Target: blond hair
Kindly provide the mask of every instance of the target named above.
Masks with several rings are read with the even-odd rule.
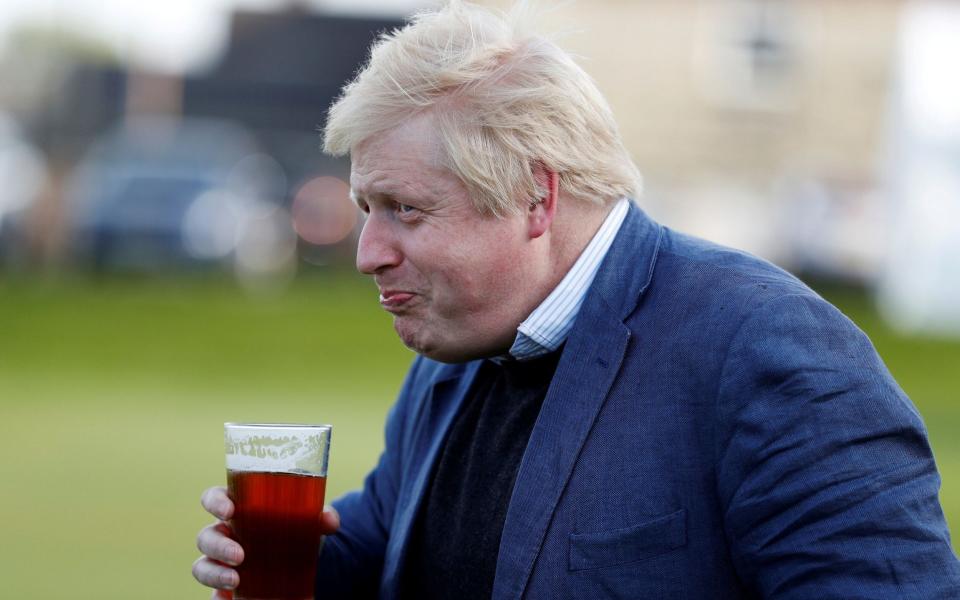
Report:
[[[373,47],[368,62],[331,107],[325,129],[324,151],[334,155],[346,155],[359,143],[376,134],[392,129],[414,114],[430,110],[436,117],[448,167],[464,182],[478,211],[499,215],[514,212],[544,196],[546,190],[535,181],[533,168],[538,164],[558,174],[560,188],[567,195],[583,201],[601,203],[639,193],[640,175],[623,145],[610,108],[590,77],[556,44],[524,26],[531,19],[523,4],[506,16],[465,2],[453,1],[437,11],[418,13],[406,27],[382,35]]]

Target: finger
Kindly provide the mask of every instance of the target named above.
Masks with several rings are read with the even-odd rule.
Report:
[[[202,493],[201,500],[202,506],[211,514],[221,520],[229,520],[233,515],[234,509],[234,505],[228,496],[226,488],[222,486],[210,487]]]
[[[216,523],[201,530],[197,537],[197,548],[205,555],[217,561],[233,566],[239,565],[243,561],[244,551],[238,543],[230,538],[229,528],[224,523]]]
[[[331,534],[336,532],[340,526],[340,518],[338,513],[334,507],[328,505],[324,507],[321,517],[321,526],[324,534]]]
[[[231,590],[235,588],[239,582],[239,575],[235,570],[214,561],[207,557],[202,556],[193,563],[192,570],[192,574],[197,581],[206,586],[224,590]]]

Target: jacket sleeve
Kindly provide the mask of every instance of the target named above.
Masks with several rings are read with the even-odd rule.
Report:
[[[866,336],[832,306],[816,296],[800,294],[773,299],[755,309],[740,325],[725,360],[717,395],[717,480],[732,557],[741,580],[759,597],[801,599],[960,598],[960,565],[951,548],[948,530],[937,496],[940,480],[919,414],[888,373]]]
[[[391,529],[403,474],[401,458],[405,424],[409,405],[416,400],[411,397],[420,360],[419,356],[409,371],[398,400],[388,414],[385,430],[385,448],[376,466],[366,477],[362,489],[347,494],[332,502],[340,516],[341,526],[335,535],[327,536],[320,554],[316,579],[316,598],[371,599],[377,597],[387,544]]]

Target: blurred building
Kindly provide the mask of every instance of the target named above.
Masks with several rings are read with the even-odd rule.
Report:
[[[319,128],[323,125],[327,108],[364,59],[375,36],[402,23],[399,19],[318,15],[296,7],[273,13],[241,11],[231,15],[227,47],[221,59],[204,73],[177,76],[141,71],[99,54],[47,51],[40,57],[42,77],[34,77],[21,93],[8,93],[3,103],[14,109],[54,168],[44,211],[46,227],[34,225],[16,234],[17,241],[30,240],[29,247],[47,246],[74,256],[88,254],[71,246],[79,219],[89,221],[90,211],[78,216],[72,198],[81,194],[81,204],[102,203],[101,213],[121,200],[114,191],[104,190],[99,199],[88,186],[76,192],[77,166],[94,164],[101,174],[107,157],[121,154],[99,151],[122,138],[128,154],[139,156],[137,183],[120,187],[145,198],[146,181],[158,182],[172,162],[170,139],[153,140],[123,132],[128,126],[140,130],[143,120],[152,120],[150,131],[159,132],[158,123],[170,123],[168,138],[186,139],[178,122],[231,124],[246,131],[255,142],[255,154],[270,163],[269,174],[282,180],[282,188],[271,201],[289,212],[295,199],[310,204],[340,203],[341,214],[348,199],[339,185],[337,198],[309,196],[310,190],[333,188],[308,184],[322,176],[346,177],[348,163],[323,156]],[[301,255],[312,261],[340,260],[353,253],[349,233],[341,228],[339,238],[302,239]],[[208,185],[182,185],[185,180],[182,171],[161,188],[203,191]],[[221,175],[192,173],[187,179],[196,182],[224,179]],[[95,264],[158,264],[163,261],[99,261]],[[185,216],[190,199],[170,198],[167,205],[180,205]],[[295,211],[306,220],[323,211],[315,209]],[[145,211],[130,222],[148,220],[149,210],[128,208],[128,212]],[[199,165],[223,162],[212,156],[195,161]],[[113,170],[125,172],[121,178],[131,179],[129,164]],[[154,148],[154,152],[136,150],[134,142]],[[316,224],[300,224],[303,231],[318,231]],[[30,80],[12,63],[5,68]],[[175,221],[179,214],[172,207],[165,218]],[[192,144],[199,149],[210,146],[210,153],[217,150],[209,144]],[[147,206],[133,199],[128,206]],[[170,255],[172,266],[183,262]],[[207,130],[224,130],[222,125]]]
[[[644,204],[661,221],[721,242],[749,249],[794,269],[833,270],[864,281],[875,274],[879,264],[877,177],[882,151],[898,23],[905,2],[885,0],[655,0],[642,2],[596,0],[588,3],[571,3],[546,15],[561,44],[577,53],[611,103],[628,145],[646,180]],[[783,222],[799,219],[810,221],[800,229],[821,229],[817,240],[784,233]],[[857,221],[857,226],[839,222],[837,216]],[[821,207],[810,214],[802,214],[806,205]],[[832,257],[823,265],[820,255]],[[488,2],[503,7],[509,2]]]
[[[960,62],[960,4],[947,0],[655,0],[642,2],[599,0],[587,4],[574,2],[546,15],[562,44],[576,53],[610,101],[628,146],[646,179],[645,207],[666,224],[762,255],[806,277],[853,282],[877,290],[886,316],[900,327],[942,334],[960,331],[960,149],[960,86],[955,73]],[[490,0],[487,4],[505,8],[510,2]]]
[[[295,10],[279,13],[238,12],[232,15],[227,49],[221,61],[207,73],[180,78],[128,70],[124,65],[74,64],[55,92],[26,116],[46,152],[65,155],[70,159],[93,139],[122,118],[147,114],[228,119],[254,130],[284,165],[293,169],[295,175],[307,168],[303,164],[318,160],[316,130],[324,121],[326,109],[345,81],[357,70],[376,34],[401,24],[399,20],[323,16]]]
[[[326,158],[319,152],[320,140],[318,130],[325,122],[326,110],[367,56],[370,44],[379,33],[402,25],[402,20],[318,15],[297,10],[278,13],[237,12],[232,15],[228,47],[222,60],[205,76],[188,78],[183,85],[183,115],[232,119],[254,131],[268,153],[275,157],[287,171],[289,178],[296,181],[318,171],[325,173],[333,169],[345,174],[345,163],[325,164]]]

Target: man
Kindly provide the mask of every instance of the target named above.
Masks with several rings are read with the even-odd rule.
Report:
[[[639,176],[622,145],[609,109],[587,75],[554,44],[482,9],[456,2],[379,41],[368,64],[331,110],[325,138],[328,152],[352,154],[352,194],[367,216],[358,247],[357,268],[373,276],[402,341],[419,353],[386,424],[386,449],[361,490],[339,499],[324,517],[328,530],[317,574],[318,598],[452,598],[959,598],[960,571],[937,498],[939,480],[920,417],[887,372],[866,337],[840,313],[793,277],[756,258],[673,232],[655,223],[627,198],[636,197]],[[200,532],[194,574],[202,583],[225,590],[235,586],[242,553],[222,521]],[[223,521],[233,506],[220,487],[205,492],[203,506]]]

